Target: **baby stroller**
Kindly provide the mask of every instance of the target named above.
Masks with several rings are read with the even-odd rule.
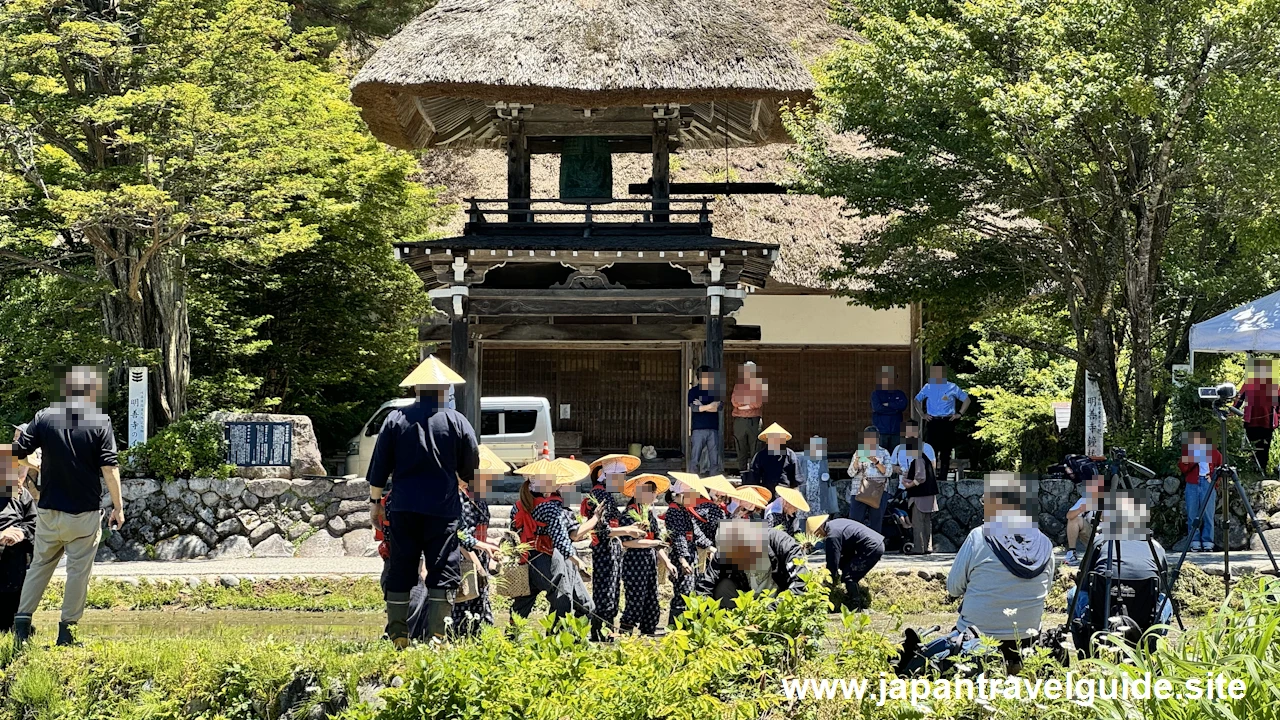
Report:
[[[898,485],[890,496],[886,509],[882,525],[882,533],[885,539],[885,552],[899,552],[905,554],[912,552],[914,548],[914,537],[906,493],[905,489]]]

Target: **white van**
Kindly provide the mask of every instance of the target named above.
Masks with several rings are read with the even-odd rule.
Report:
[[[491,449],[504,461],[519,468],[537,459],[545,444],[554,458],[555,448],[549,402],[546,398],[532,397],[490,397],[481,399],[480,441]],[[414,402],[413,398],[401,398],[384,403],[363,427],[360,433],[349,441],[346,464],[346,474],[365,478],[379,430],[392,409],[408,406]]]

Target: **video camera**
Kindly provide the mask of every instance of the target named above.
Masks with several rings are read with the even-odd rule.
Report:
[[[1236,395],[1236,388],[1234,384],[1230,383],[1225,383],[1221,385],[1212,387],[1202,387],[1198,388],[1198,395],[1201,401],[1228,401],[1234,399]]]

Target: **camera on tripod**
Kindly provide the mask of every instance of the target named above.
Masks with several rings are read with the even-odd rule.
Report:
[[[1218,386],[1198,388],[1198,396],[1201,401],[1221,402],[1229,401],[1235,398],[1236,394],[1236,388],[1234,384],[1230,383],[1225,383]]]

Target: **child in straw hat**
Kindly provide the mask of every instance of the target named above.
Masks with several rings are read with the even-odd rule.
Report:
[[[479,597],[454,604],[452,613],[453,631],[461,635],[474,635],[478,633],[482,625],[493,625],[494,621],[490,599],[490,584],[486,579],[498,570],[494,556],[499,548],[488,541],[488,528],[491,518],[489,507],[486,498],[493,482],[507,473],[510,468],[487,446],[479,445],[479,466],[475,471],[470,485],[460,480],[459,487],[463,510],[459,527],[462,550],[474,554],[476,569],[484,580],[481,584]]]
[[[592,576],[592,594],[595,610],[591,618],[593,640],[602,641],[611,639],[619,605],[623,556],[623,540],[644,536],[644,531],[627,522],[615,499],[615,493],[623,493],[628,473],[637,469],[642,461],[633,455],[614,454],[601,457],[590,464],[593,487],[583,501],[581,515],[595,520],[594,531],[591,536]]]
[[[672,486],[669,494],[671,497],[664,520],[669,535],[673,561],[677,572],[672,578],[673,596],[669,611],[668,624],[673,624],[686,608],[685,596],[695,594],[697,552],[698,548],[711,548],[715,546],[701,530],[692,511],[699,497],[707,497],[707,492],[697,477],[691,473],[671,472],[669,476],[676,481]]]
[[[778,485],[798,487],[796,454],[785,445],[793,436],[777,423],[773,423],[758,436],[767,445],[758,451],[751,464],[751,476],[753,481],[773,492]]]
[[[772,499],[772,495],[765,487],[750,485],[745,485],[738,488],[731,495],[732,501],[727,509],[730,519],[747,519],[762,520],[764,512]]]
[[[802,494],[796,489],[781,486],[777,488],[777,498],[767,507],[765,515],[765,527],[778,528],[793,536],[800,531],[801,511],[808,512],[809,506]]]
[[[558,488],[572,485],[590,473],[586,464],[561,458],[556,460],[540,460],[520,468],[517,473],[527,477],[520,489],[520,498],[513,510],[512,526],[518,534],[521,543],[533,546],[523,561],[529,565],[530,594],[513,600],[512,616],[528,617],[538,596],[545,592],[553,612],[560,618],[570,613],[581,616],[590,614],[594,608],[581,577],[576,571],[575,552],[570,538],[564,502]]]
[[[630,479],[624,485],[623,494],[630,498],[624,516],[626,526],[639,532],[636,536],[620,541],[623,548],[621,571],[622,582],[626,593],[626,606],[623,610],[620,622],[620,633],[627,634],[637,628],[644,635],[656,635],[661,612],[658,591],[657,563],[661,561],[673,577],[676,572],[664,550],[666,546],[657,536],[659,525],[652,506],[658,494],[667,490],[670,484],[664,476],[653,474],[643,474]]]

